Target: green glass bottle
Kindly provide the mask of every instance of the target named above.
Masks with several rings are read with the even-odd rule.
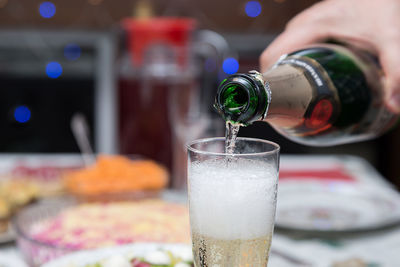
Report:
[[[368,55],[347,47],[335,44],[318,44],[283,56],[277,62],[270,70],[263,74],[253,71],[246,74],[235,74],[230,76],[221,83],[218,89],[215,102],[215,107],[225,120],[245,126],[257,121],[266,121],[281,134],[296,142],[308,145],[321,146],[327,146],[366,140],[379,136],[392,127],[399,117],[384,106],[382,86],[383,74],[376,61]]]

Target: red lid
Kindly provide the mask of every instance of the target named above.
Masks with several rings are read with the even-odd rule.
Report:
[[[122,25],[128,34],[128,48],[131,54],[132,59],[135,65],[140,65],[142,62],[145,49],[151,45],[157,43],[166,43],[178,49],[181,57],[186,55],[187,47],[189,45],[190,37],[194,29],[196,24],[194,19],[186,18],[158,17],[160,18],[138,19],[127,18],[122,21]]]

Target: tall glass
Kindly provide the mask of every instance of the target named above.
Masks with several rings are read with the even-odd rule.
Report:
[[[188,144],[188,187],[191,231],[193,247],[193,253],[196,267],[237,267],[241,266],[258,267],[266,267],[269,253],[274,224],[276,204],[278,172],[279,168],[279,145],[265,140],[246,138],[237,138],[234,154],[225,154],[225,137],[196,140]]]

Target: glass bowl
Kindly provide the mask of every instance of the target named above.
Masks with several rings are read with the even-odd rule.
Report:
[[[20,250],[28,264],[33,267],[38,267],[47,262],[66,254],[86,248],[73,246],[62,246],[56,241],[52,242],[48,241],[42,241],[36,238],[34,232],[40,235],[41,230],[38,231],[39,227],[48,219],[55,217],[65,210],[74,206],[87,203],[87,201],[82,201],[74,197],[62,197],[43,200],[24,208],[12,218],[13,226],[15,230],[17,243]],[[110,201],[107,201],[108,197],[94,202],[103,203],[117,203],[116,199],[126,202],[135,202],[139,200],[149,200],[158,199],[164,202],[179,204],[180,207],[185,206],[186,200],[186,193],[181,191],[175,191],[165,190],[156,195],[141,193],[138,195],[131,195],[128,199],[126,195],[118,196],[112,195]],[[131,243],[140,242],[165,242],[153,238],[151,234],[148,236],[142,237],[132,239]],[[174,228],[185,229],[182,225],[182,220],[188,216],[185,211],[185,217],[173,217],[182,219],[173,219]],[[166,227],[167,223],[162,223],[164,231],[176,234],[177,231]],[[134,225],[143,225],[143,221],[139,222],[129,216],[129,221],[138,223]],[[148,233],[135,232],[131,232],[133,236]],[[173,213],[173,216],[181,216],[183,213]],[[154,232],[157,227],[153,228],[150,224],[151,231]],[[111,238],[112,242],[116,242],[116,240]],[[155,209],[155,212],[159,212],[159,209]],[[106,218],[104,222],[109,222]],[[85,216],[81,219],[85,220]],[[46,229],[50,226],[45,226]],[[141,212],[139,214],[146,214]],[[147,219],[145,222],[149,222]],[[171,222],[170,218],[168,221]],[[88,202],[93,203],[93,201]]]
[[[77,202],[71,198],[61,198],[59,199],[53,199],[33,204],[23,209],[14,216],[12,220],[14,230],[16,234],[16,240],[19,248],[25,259],[30,266],[38,267],[47,262],[61,256],[71,252],[76,251],[76,249],[60,247],[39,241],[31,237],[30,233],[34,225],[38,222],[55,216],[63,210],[76,204]]]

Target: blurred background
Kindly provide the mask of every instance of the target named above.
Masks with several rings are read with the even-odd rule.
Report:
[[[287,21],[299,12],[319,1],[311,0],[271,0],[257,1],[235,0],[226,1],[164,0],[72,0],[66,1],[58,0],[46,1],[0,0],[0,132],[0,153],[79,153],[80,149],[76,140],[81,140],[81,147],[87,147],[85,135],[95,153],[116,153],[145,156],[165,165],[173,174],[171,187],[181,187],[185,170],[184,143],[195,138],[224,134],[224,121],[213,111],[212,104],[217,84],[229,74],[258,69],[258,57],[265,48],[284,28]],[[313,148],[295,144],[280,136],[265,123],[257,123],[241,130],[240,135],[257,137],[271,140],[280,144],[283,154],[347,154],[361,156],[367,160],[390,181],[400,187],[400,168],[397,163],[400,153],[400,129],[395,129],[377,140],[329,148]],[[71,129],[71,121],[78,113],[80,118],[75,135]],[[141,23],[146,18],[147,23]]]

